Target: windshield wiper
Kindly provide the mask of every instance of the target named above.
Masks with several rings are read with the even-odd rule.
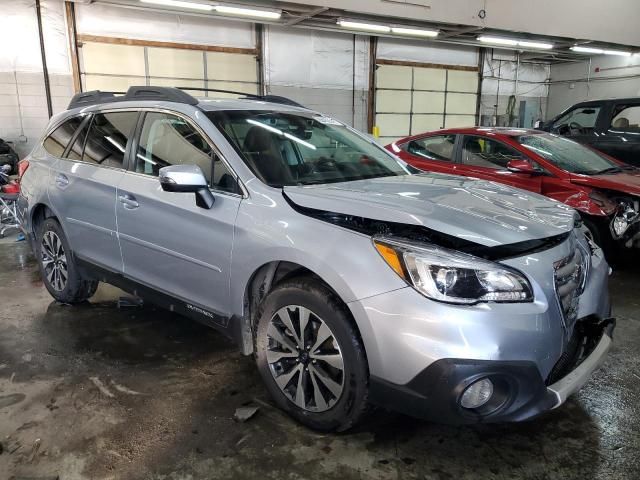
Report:
[[[622,168],[615,166],[617,167],[610,167],[605,169],[591,174],[592,175],[602,175],[607,174],[618,173],[622,172]]]

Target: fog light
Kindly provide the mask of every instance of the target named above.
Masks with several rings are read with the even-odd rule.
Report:
[[[462,395],[460,402],[461,406],[468,409],[474,409],[480,407],[489,401],[493,394],[494,389],[493,384],[488,378],[484,378],[475,382],[468,387],[466,389]]]
[[[625,218],[620,217],[616,217],[614,220],[613,224],[613,228],[616,235],[621,236],[625,233],[629,226],[629,225]]]

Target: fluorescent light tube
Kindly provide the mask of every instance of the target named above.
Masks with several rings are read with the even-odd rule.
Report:
[[[588,47],[576,46],[569,48],[573,51],[580,53],[602,54],[604,54],[604,50],[596,48]]]
[[[632,55],[631,52],[626,51],[608,50],[604,50],[604,54],[607,55],[611,55],[624,56],[628,57]]]
[[[546,43],[542,42],[524,41],[518,41],[518,46],[525,47],[523,48],[544,49],[551,49],[553,48],[553,44]]]
[[[376,24],[371,24],[363,22],[338,19],[337,24],[344,28],[352,29],[357,30],[369,31],[383,33],[390,33],[392,29],[388,26]]]
[[[139,0],[143,3],[174,7],[179,8],[187,8],[206,11],[212,11],[214,7],[209,4],[198,3],[194,3],[186,1],[176,0]]]
[[[485,36],[481,36],[476,39],[482,42],[515,47],[519,46],[524,48],[539,49],[553,49],[553,44],[542,42],[511,39],[500,37]]]
[[[485,36],[476,37],[479,42],[498,44],[500,45],[517,46],[519,41],[516,40],[497,37]]]
[[[430,37],[437,37],[440,31],[432,30],[427,30],[414,28],[398,27],[391,27],[391,31],[396,34],[413,36]]]
[[[213,7],[217,12],[225,14],[234,15],[245,16],[268,19],[276,20],[281,18],[281,11],[269,10],[265,10],[241,7],[226,5],[217,5]]]

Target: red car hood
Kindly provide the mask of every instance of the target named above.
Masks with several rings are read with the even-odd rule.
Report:
[[[622,192],[633,195],[640,195],[640,170],[614,174],[593,176],[575,175],[571,175],[571,182],[577,184],[598,188]]]

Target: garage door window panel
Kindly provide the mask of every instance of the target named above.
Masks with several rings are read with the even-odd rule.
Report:
[[[412,154],[429,160],[433,160],[451,162],[453,159],[456,136],[454,135],[444,135],[442,136],[428,137],[423,139],[410,141],[405,147],[408,152]]]
[[[82,158],[83,161],[105,167],[118,168],[123,168],[124,164],[125,153],[132,136],[138,116],[138,112],[115,112],[106,114],[99,113],[94,115],[89,130]]]
[[[522,154],[510,147],[500,142],[488,138],[471,136],[465,136],[462,149],[462,162],[464,165],[494,169],[506,169],[509,162],[513,160],[528,160]]]

